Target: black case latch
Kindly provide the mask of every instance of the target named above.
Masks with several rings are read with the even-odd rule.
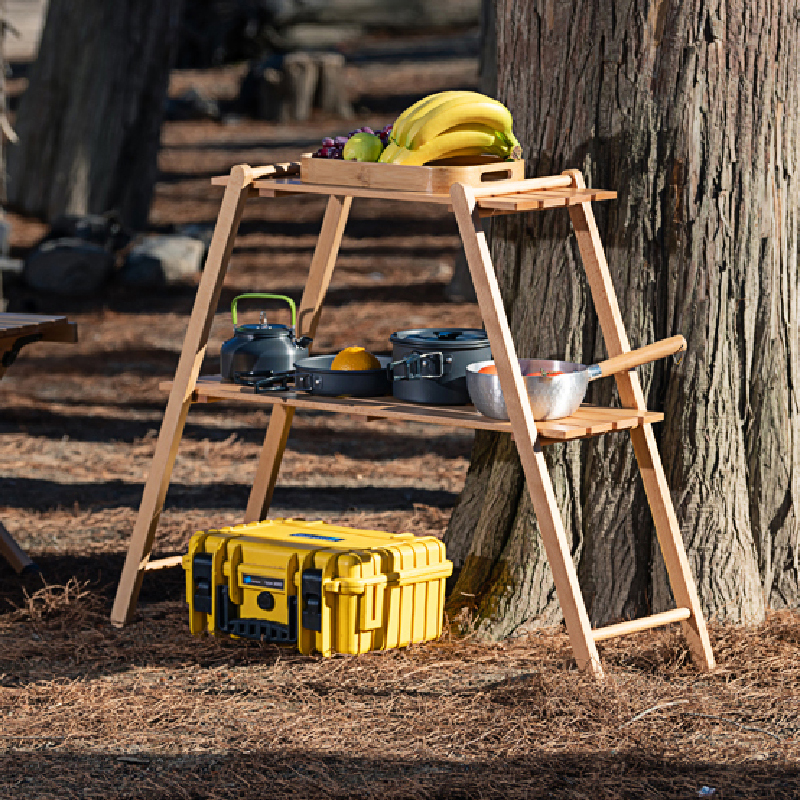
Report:
[[[302,606],[301,622],[304,629],[322,632],[322,570],[303,570],[301,584]]]
[[[213,566],[212,554],[197,554],[193,557],[192,566],[193,598],[194,612],[212,614]]]

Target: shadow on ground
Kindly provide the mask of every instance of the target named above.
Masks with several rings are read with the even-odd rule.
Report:
[[[792,798],[800,791],[800,767],[788,764],[756,764],[724,765],[670,758],[628,750],[573,752],[556,755],[534,751],[521,758],[462,761],[413,757],[398,759],[351,757],[319,753],[312,750],[267,746],[253,752],[222,752],[214,755],[166,755],[139,750],[129,756],[123,748],[99,753],[67,752],[15,753],[0,759],[0,789],[7,798],[39,796],[79,797],[92,796],[110,798],[144,797],[161,800],[234,797],[244,800],[270,798],[334,798],[391,800],[411,797],[444,800],[542,798],[686,798],[701,796],[702,787],[713,788],[715,798]]]

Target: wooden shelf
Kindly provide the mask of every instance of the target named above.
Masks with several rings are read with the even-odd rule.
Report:
[[[358,166],[329,173],[335,184],[302,181],[299,162],[259,166],[235,165],[229,175],[214,177],[212,185],[226,187],[173,381],[161,384],[170,394],[110,617],[115,626],[131,623],[163,507],[176,454],[191,403],[225,400],[272,407],[243,521],[260,521],[268,516],[295,410],[299,409],[346,414],[371,419],[393,419],[507,433],[514,437],[541,537],[578,665],[599,679],[604,675],[595,641],[677,621],[681,623],[698,666],[709,671],[716,664],[651,423],[663,421],[663,414],[645,410],[645,398],[635,370],[614,375],[623,409],[583,405],[570,417],[552,421],[534,421],[523,383],[515,372],[515,349],[485,234],[478,217],[566,207],[609,357],[628,354],[630,347],[591,205],[593,201],[614,199],[617,192],[586,188],[583,176],[576,170],[537,178],[498,180],[457,179],[444,194],[441,182],[423,192],[414,180],[384,189],[384,168],[363,173]],[[323,397],[295,391],[255,394],[253,388],[222,382],[219,376],[198,377],[239,224],[248,198],[289,196],[326,197],[326,208],[298,311],[297,334],[314,337],[354,197],[412,202],[424,214],[424,204],[438,204],[453,211],[476,291],[479,306],[513,423],[486,418],[470,406],[423,406],[386,397],[372,398]],[[678,609],[643,620],[592,630],[542,446],[628,429]],[[398,169],[390,181],[412,172]]]
[[[69,322],[66,317],[60,316],[8,313],[0,313],[0,340],[10,339],[39,334],[42,341],[65,342],[77,342],[77,324]]]
[[[375,398],[327,397],[302,392],[284,391],[256,395],[252,387],[224,382],[218,375],[199,377],[192,398],[194,402],[224,399],[254,404],[281,405],[304,409],[363,416],[369,419],[395,419],[471,429],[491,430],[497,432],[512,433],[511,422],[491,419],[481,414],[471,406],[428,406],[401,401],[388,396]],[[663,421],[663,413],[632,409],[599,407],[584,404],[570,417],[557,420],[536,422],[540,442],[544,445],[639,427],[643,424]],[[172,381],[159,384],[163,390],[172,390]]]
[[[595,201],[615,199],[618,194],[614,191],[570,186],[569,176],[551,176],[546,178],[498,181],[480,184],[474,190],[479,213],[487,215],[567,207]],[[301,179],[298,164],[291,162],[265,172],[251,184],[259,197],[277,197],[295,194],[329,195],[409,201],[438,204],[452,208],[450,192],[418,191],[403,190],[400,178],[398,184],[390,188],[356,184],[316,183]],[[230,176],[215,176],[211,181],[214,186],[227,186]],[[400,167],[400,171],[412,169]]]

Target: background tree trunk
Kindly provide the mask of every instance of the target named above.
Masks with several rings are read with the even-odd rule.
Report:
[[[494,0],[481,0],[480,11],[480,27],[481,33],[479,63],[479,91],[491,97],[496,97],[497,91],[497,37],[495,25],[496,9]],[[444,292],[451,302],[475,302],[477,298],[463,247],[455,258],[453,274]],[[484,230],[488,230],[489,224],[488,219],[484,224]]]
[[[666,412],[666,421],[656,428],[676,510],[705,612],[732,620],[759,620],[766,608],[798,605],[798,352],[797,280],[799,183],[796,179],[800,109],[798,102],[798,2],[732,0],[632,0],[622,5],[600,1],[498,0],[498,97],[511,109],[532,177],[580,167],[589,186],[617,189],[618,199],[594,207],[632,347],[682,332],[689,348],[680,366],[665,362],[639,369],[649,408]],[[591,618],[596,625],[670,607],[671,595],[629,438],[618,434],[547,448],[547,456]],[[485,633],[496,637],[561,618],[516,452],[506,436],[477,433],[466,486],[447,531],[448,552],[462,568],[450,600],[451,610],[471,604]],[[553,211],[495,218],[491,227],[492,250],[519,355],[596,362],[606,355],[566,212]],[[618,403],[614,381],[593,382],[587,402]]]
[[[169,72],[177,46],[183,0],[51,0],[36,61],[31,70],[29,85],[20,102],[16,126],[20,141],[9,157],[9,201],[23,211],[50,220],[64,213],[80,214],[118,211],[123,221],[134,229],[145,226],[157,170],[156,160]]]

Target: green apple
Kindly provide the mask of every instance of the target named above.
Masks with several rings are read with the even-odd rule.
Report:
[[[359,132],[351,136],[345,144],[342,152],[344,160],[353,160],[361,162],[377,162],[383,150],[383,146],[380,137],[376,135],[363,132]]]

